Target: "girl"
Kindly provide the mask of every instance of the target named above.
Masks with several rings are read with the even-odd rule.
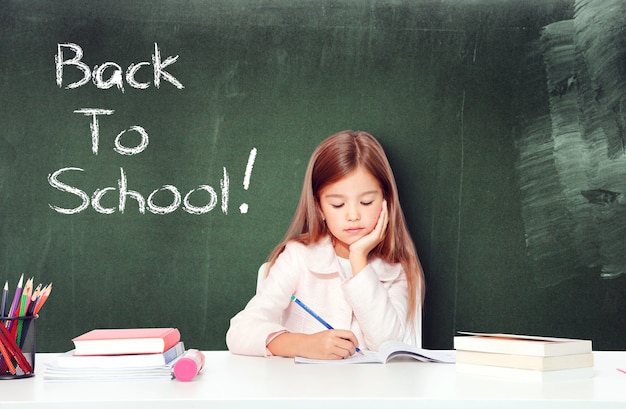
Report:
[[[258,292],[241,312],[232,318],[226,339],[229,350],[238,354],[268,356],[275,355],[288,357],[299,356],[317,359],[342,359],[355,353],[356,348],[375,350],[386,340],[399,340],[421,347],[421,306],[424,294],[423,273],[399,203],[397,189],[391,168],[381,146],[374,137],[365,132],[344,131],[331,136],[322,142],[314,152],[308,165],[298,207],[284,239],[269,256],[267,274]],[[336,329],[328,330],[299,305],[290,300],[293,294]]]

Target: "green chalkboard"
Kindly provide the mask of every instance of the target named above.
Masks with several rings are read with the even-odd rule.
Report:
[[[72,337],[96,327],[178,326],[187,347],[222,350],[230,318],[253,296],[257,269],[284,233],[296,205],[306,164],[314,147],[328,135],[344,129],[365,129],[382,141],[395,171],[406,216],[427,276],[427,298],[424,310],[424,346],[448,349],[457,330],[504,332],[591,338],[596,349],[623,349],[626,324],[626,189],[622,99],[626,85],[618,64],[626,49],[610,27],[622,27],[624,13],[612,13],[608,6],[573,1],[403,0],[342,1],[216,0],[4,1],[0,17],[0,277],[14,287],[21,273],[43,283],[53,282],[54,290],[37,323],[38,351],[70,350]]]

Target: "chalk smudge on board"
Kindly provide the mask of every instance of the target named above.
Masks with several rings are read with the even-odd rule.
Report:
[[[525,76],[527,90],[520,97],[529,109],[522,121],[522,129],[516,141],[520,154],[517,167],[522,195],[522,216],[524,220],[528,255],[539,268],[535,268],[535,281],[541,287],[553,286],[580,273],[582,266],[605,280],[626,275],[626,125],[626,72],[622,63],[626,57],[626,43],[623,39],[623,28],[626,23],[626,4],[618,0],[598,2],[577,0],[573,19],[556,22],[544,27],[541,37],[528,57],[529,75]]]

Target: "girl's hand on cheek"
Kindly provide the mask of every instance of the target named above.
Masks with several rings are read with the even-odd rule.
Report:
[[[367,263],[367,258],[370,251],[384,239],[388,222],[388,212],[386,200],[383,200],[382,208],[377,222],[373,230],[365,236],[350,245],[350,259],[353,269],[353,274],[356,275]]]
[[[355,242],[350,247],[351,256],[354,253],[360,253],[368,255],[370,251],[384,239],[387,225],[388,223],[388,212],[386,202],[384,199],[383,202],[382,209],[376,224],[372,231]]]

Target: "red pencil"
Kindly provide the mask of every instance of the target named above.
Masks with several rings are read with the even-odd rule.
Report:
[[[3,325],[0,325],[0,342],[2,342],[7,349],[9,353],[15,357],[19,366],[25,373],[29,373],[33,371],[33,368],[25,357],[20,349],[17,345],[14,338]]]
[[[0,370],[1,372],[5,372],[5,367],[7,367],[13,376],[14,375],[16,374],[16,370],[12,362],[12,358],[9,354],[4,345],[3,341],[0,340],[0,353],[3,359],[2,358],[2,362],[0,365]]]

